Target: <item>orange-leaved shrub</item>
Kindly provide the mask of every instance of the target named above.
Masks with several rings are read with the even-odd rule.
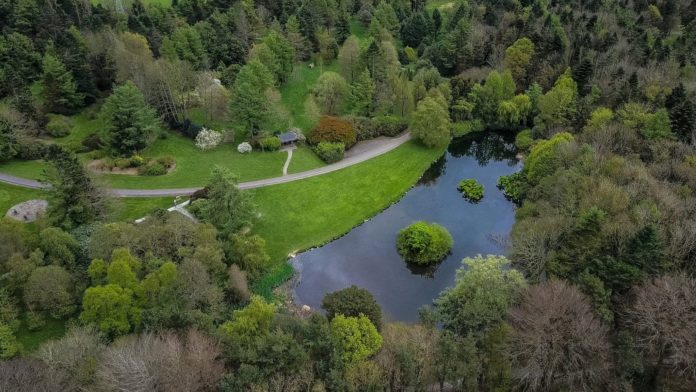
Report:
[[[340,142],[344,144],[347,150],[356,143],[357,136],[351,122],[345,119],[329,116],[322,116],[319,122],[316,126],[310,133],[306,139],[312,144],[317,144],[321,142]]]

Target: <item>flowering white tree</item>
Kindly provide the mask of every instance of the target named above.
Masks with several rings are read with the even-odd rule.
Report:
[[[218,146],[221,142],[224,136],[219,132],[206,128],[202,128],[196,137],[196,145],[199,149],[204,150],[209,150],[214,148]]]
[[[238,152],[243,154],[246,153],[250,153],[252,150],[252,146],[247,142],[243,142],[239,144],[237,148]]]

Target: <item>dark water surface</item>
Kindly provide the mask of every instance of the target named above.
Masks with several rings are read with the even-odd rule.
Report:
[[[451,144],[446,154],[426,172],[417,185],[398,202],[344,236],[324,246],[299,254],[293,262],[300,278],[294,292],[296,303],[318,309],[325,294],[354,284],[370,291],[382,308],[387,320],[417,321],[419,307],[431,303],[443,289],[453,284],[456,270],[461,266],[461,260],[468,256],[505,253],[505,248],[494,238],[507,238],[514,221],[514,207],[495,186],[499,177],[519,170],[521,166],[515,158],[515,150],[511,139],[495,133],[484,133],[457,139]],[[396,236],[399,230],[417,220],[436,222],[449,230],[454,240],[452,254],[436,267],[426,270],[409,267],[397,253],[395,244]],[[457,189],[458,181],[472,177],[485,186],[484,198],[477,204],[472,204],[463,199]]]

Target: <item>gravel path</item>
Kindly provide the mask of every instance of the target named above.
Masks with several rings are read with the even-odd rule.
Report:
[[[283,176],[285,176],[289,173],[287,173],[293,154],[293,150],[295,149],[294,145],[285,149],[283,149],[283,151],[287,151],[287,158],[283,167]]]
[[[240,183],[237,185],[242,189],[250,189],[285,183],[317,176],[336,171],[368,160],[386,153],[411,140],[411,136],[408,132],[397,137],[391,138],[382,138],[364,142],[365,144],[369,143],[369,148],[363,147],[360,143],[352,148],[358,148],[357,153],[351,154],[339,162],[303,172],[265,179]],[[157,189],[113,189],[111,193],[118,197],[160,197],[190,194],[201,188],[199,187],[191,188]],[[28,188],[40,189],[47,188],[46,184],[35,181],[0,173],[0,181],[10,184]]]

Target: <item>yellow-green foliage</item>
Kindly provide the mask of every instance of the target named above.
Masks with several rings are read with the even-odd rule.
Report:
[[[538,142],[532,149],[527,160],[526,160],[524,169],[526,172],[528,181],[533,184],[538,183],[540,179],[553,173],[557,166],[556,162],[558,157],[559,148],[570,142],[574,142],[574,137],[570,133],[564,132],[554,135],[551,139]]]
[[[350,366],[355,364],[377,353],[384,340],[367,316],[361,314],[359,317],[346,317],[342,315],[338,315],[332,319],[330,324],[331,334],[335,340],[342,359]]]

